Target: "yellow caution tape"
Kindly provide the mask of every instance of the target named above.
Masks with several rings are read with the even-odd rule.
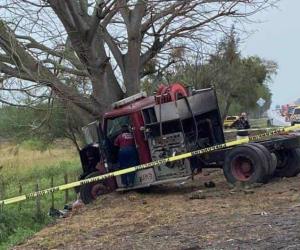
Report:
[[[231,147],[247,143],[252,141],[256,141],[260,139],[284,132],[288,132],[293,131],[300,129],[300,124],[292,126],[278,129],[258,135],[237,140],[213,146],[182,154],[166,158],[148,163],[135,166],[105,174],[98,176],[74,182],[58,186],[35,192],[30,193],[7,199],[0,201],[0,205],[6,205],[19,202],[30,199],[56,192],[62,191],[68,189],[74,188],[80,186],[90,183],[107,179],[129,173],[161,165],[166,163],[180,160],[203,154],[210,153],[214,151]]]
[[[225,128],[224,133],[242,132],[246,132],[244,131],[251,132],[256,131],[271,130],[285,128],[283,127],[276,127],[278,128],[270,127],[266,127],[264,128],[258,128],[242,129],[226,129]]]

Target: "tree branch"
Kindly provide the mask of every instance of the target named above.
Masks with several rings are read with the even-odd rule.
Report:
[[[91,23],[87,36],[87,41],[90,45],[94,38],[97,30],[99,26],[100,21],[104,18],[103,15],[103,10],[105,5],[104,0],[100,0],[96,1],[96,4],[92,18],[90,23]]]
[[[11,77],[22,78],[20,79],[31,81],[33,81],[36,80],[26,73],[21,71],[16,68],[10,67],[5,64],[1,62],[0,63],[0,72],[5,74]]]
[[[76,26],[76,31],[77,29],[80,33],[85,34],[89,31],[89,27],[85,20],[81,17],[80,12],[79,6],[77,1],[69,0],[64,0],[66,4],[67,7],[68,5],[68,8],[75,24]]]
[[[0,47],[13,57],[17,68],[13,68],[9,67],[3,63],[1,63],[1,72],[26,80],[28,80],[42,84],[47,87],[49,87],[53,90],[55,94],[61,98],[61,100],[72,102],[72,104],[82,109],[87,111],[91,114],[98,114],[94,107],[90,101],[79,94],[76,90],[69,86],[65,85],[52,73],[39,62],[34,59],[17,40],[12,31],[5,24],[1,19],[0,21]]]
[[[119,48],[116,43],[116,42],[111,36],[105,28],[103,28],[102,31],[103,36],[104,40],[109,47],[109,48],[111,51],[123,75],[125,74],[124,61],[124,56],[121,52]]]
[[[67,73],[72,74],[78,76],[88,77],[89,76],[87,72],[84,70],[78,70],[66,67],[67,66],[64,66],[60,63],[55,61],[48,58],[42,61],[44,63],[48,63],[53,65],[54,67],[54,69]]]
[[[56,14],[60,17],[60,21],[64,24],[64,26],[71,30],[74,30],[76,27],[76,25],[73,19],[69,9],[67,5],[66,6],[66,1],[56,0],[47,0],[47,1],[50,5]]]
[[[125,0],[117,0],[117,5],[118,9],[121,14],[122,17],[127,27],[127,24],[128,26],[130,22],[130,18],[131,12],[127,4],[127,1]]]
[[[153,24],[160,19],[170,14],[176,15],[176,8],[180,6],[185,5],[185,1],[178,1],[178,2],[165,9],[160,12],[155,14],[156,15],[151,15],[151,17],[142,24],[141,28],[141,32],[144,33],[149,29],[152,25]]]

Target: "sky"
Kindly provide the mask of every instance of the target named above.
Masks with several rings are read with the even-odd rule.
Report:
[[[258,14],[253,18],[262,21],[253,23],[248,27],[255,32],[244,41],[241,47],[242,53],[245,56],[256,55],[263,58],[276,61],[279,65],[278,74],[273,79],[273,83],[270,84],[270,88],[273,94],[273,101],[272,105],[289,103],[300,97],[300,16],[299,12],[300,8],[300,0],[282,0],[277,4],[277,8],[272,8]]]

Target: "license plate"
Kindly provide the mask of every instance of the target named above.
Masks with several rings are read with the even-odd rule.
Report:
[[[144,184],[151,183],[155,181],[155,178],[153,169],[146,169],[148,170],[143,170],[138,172],[137,175],[137,179],[140,184]]]

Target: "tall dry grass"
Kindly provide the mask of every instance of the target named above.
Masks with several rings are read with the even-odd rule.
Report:
[[[0,144],[0,174],[8,181],[15,179],[21,180],[31,178],[38,177],[42,177],[48,174],[53,174],[51,175],[59,174],[60,171],[65,172],[78,167],[80,161],[79,158],[78,153],[72,145],[65,142],[60,142],[43,151],[37,150],[36,148],[32,148],[32,145],[24,144],[20,144],[16,145],[8,143]],[[70,166],[74,164],[74,167]]]

